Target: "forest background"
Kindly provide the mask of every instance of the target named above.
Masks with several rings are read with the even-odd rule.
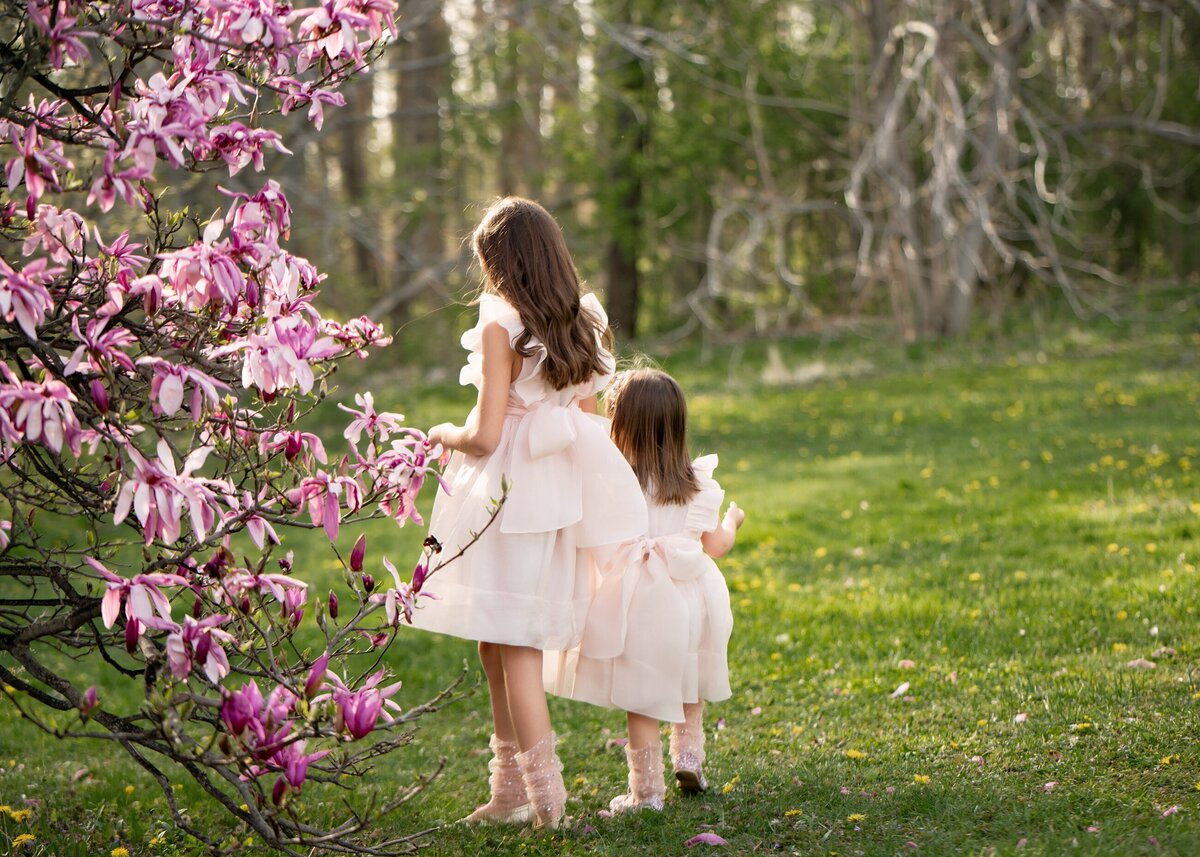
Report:
[[[305,189],[297,201],[293,249],[325,266],[331,309],[348,316],[365,311],[399,329],[421,320],[415,335],[399,337],[407,366],[454,364],[460,305],[477,285],[466,239],[484,204],[499,194],[526,194],[545,203],[562,222],[583,278],[604,294],[619,338],[669,343],[700,329],[715,338],[833,329],[884,331],[904,340],[959,335],[977,321],[996,323],[1015,300],[1053,295],[1082,316],[1122,316],[1145,290],[1186,280],[1200,265],[1195,229],[1200,217],[1200,3],[1004,2],[997,0],[660,3],[653,0],[411,0],[401,4],[400,36],[374,71],[347,89],[348,108],[329,112],[323,134],[297,124],[299,149],[267,167],[287,187]],[[205,188],[180,187],[182,197],[203,198]]]

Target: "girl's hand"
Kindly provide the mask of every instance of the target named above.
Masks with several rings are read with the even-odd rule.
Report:
[[[436,446],[440,445],[448,451],[447,436],[450,430],[456,427],[452,424],[447,422],[432,427],[427,434],[428,443],[432,446]]]
[[[736,503],[731,501],[724,517],[735,530],[739,528],[743,523],[745,519],[745,512]]]

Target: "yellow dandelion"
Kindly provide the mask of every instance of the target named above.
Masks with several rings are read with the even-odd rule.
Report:
[[[847,816],[847,821],[856,824],[863,821],[866,816],[861,813],[853,813]]]
[[[733,791],[739,781],[739,777],[735,776],[722,787],[722,793],[727,794]]]
[[[128,849],[124,847],[119,846],[110,850],[110,857],[130,857],[130,853]]]
[[[858,760],[866,758],[867,754],[857,749],[848,749],[845,754],[849,758],[853,760]]]
[[[1128,649],[1128,645],[1124,643],[1120,642],[1116,642],[1112,644],[1112,649],[1114,653],[1120,653],[1124,652]]]
[[[1077,732],[1082,732],[1087,731],[1093,728],[1093,723],[1085,721],[1072,724],[1071,730]]]
[[[1120,549],[1120,545],[1116,543],[1109,543],[1106,547],[1106,551],[1109,553],[1117,553]]]
[[[973,572],[968,575],[968,580],[973,583],[979,583],[982,579],[982,575],[978,572]]]
[[[982,727],[986,726],[988,724],[988,720],[984,718],[980,718],[977,722],[977,726]]]
[[[823,558],[828,555],[828,550],[826,546],[821,546],[816,548],[813,555],[817,558]]]
[[[1173,760],[1177,760],[1179,758],[1178,755],[1168,755],[1160,758],[1160,765],[1167,766],[1171,764]]]
[[[0,805],[0,813],[7,813],[11,812],[11,807],[8,805]]]
[[[1125,621],[1128,617],[1128,612],[1122,609],[1116,612],[1116,619],[1119,621]]]
[[[795,817],[803,814],[803,811],[799,809],[790,809],[785,812],[785,817]]]
[[[1024,582],[1028,576],[1026,571],[1022,570],[1018,570],[1014,572],[1014,579],[1019,582]]]
[[[921,774],[914,774],[914,783],[923,785],[930,783],[931,779],[930,776]]]
[[[124,788],[124,793],[128,796],[132,795],[136,788],[132,785],[126,785]]]
[[[12,820],[18,823],[26,821],[33,815],[32,810],[28,809],[21,809],[19,810],[10,810],[9,815]]]
[[[15,848],[21,847],[28,843],[33,843],[37,838],[31,834],[23,833],[15,837],[12,842],[12,846]]]

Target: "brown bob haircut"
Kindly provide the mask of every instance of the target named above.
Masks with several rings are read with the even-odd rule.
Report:
[[[547,210],[537,203],[520,197],[504,197],[490,206],[472,235],[472,246],[482,268],[485,291],[497,294],[516,309],[525,328],[514,342],[515,351],[524,358],[535,352],[534,339],[545,345],[544,375],[554,388],[560,390],[607,371],[600,354],[601,343],[611,348],[611,331],[581,305],[581,283],[560,227]]]
[[[677,382],[667,374],[654,368],[640,368],[621,372],[605,396],[605,413],[611,421],[612,438],[632,467],[643,489],[657,504],[681,505],[690,501],[700,489],[688,452],[686,434],[687,412],[685,397]]]

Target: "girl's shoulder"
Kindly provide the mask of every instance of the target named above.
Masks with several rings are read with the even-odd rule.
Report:
[[[466,365],[460,370],[460,384],[467,385],[481,386],[482,378],[483,330],[493,322],[500,324],[507,332],[510,346],[524,329],[518,311],[510,304],[497,295],[485,292],[478,300],[479,316],[475,326],[464,332],[460,340],[463,348],[469,352]]]
[[[477,324],[463,334],[461,340],[463,347],[469,351],[478,352],[482,347],[482,332],[487,325],[494,322],[499,324],[508,332],[510,343],[525,329],[517,309],[498,295],[484,292],[478,300],[479,316]]]

